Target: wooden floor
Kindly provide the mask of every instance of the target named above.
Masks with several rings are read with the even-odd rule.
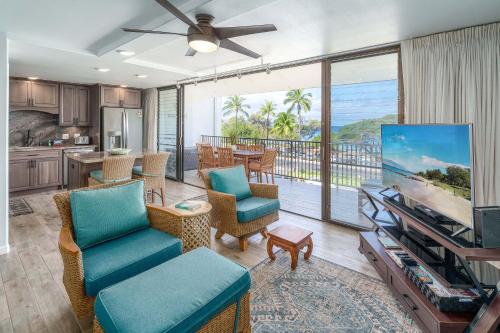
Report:
[[[52,198],[53,193],[43,193],[24,197],[34,210],[33,214],[10,218],[10,239],[11,251],[7,254],[0,256],[0,332],[80,332],[83,324],[83,331],[89,331],[88,323],[78,323],[72,313],[62,282],[62,263],[57,246],[58,235],[60,227],[60,220]],[[281,212],[279,221],[270,226],[269,230],[278,225],[286,223],[297,225],[313,231],[314,255],[374,277],[379,278],[376,272],[368,262],[358,251],[358,233],[353,230],[284,212]],[[240,252],[237,240],[227,235],[216,241],[212,229],[212,248],[219,253],[250,268],[259,263],[267,257],[265,246],[266,242],[259,234],[249,239],[249,249],[245,252]],[[167,201],[171,203],[203,194],[205,190],[180,183],[168,182]]]

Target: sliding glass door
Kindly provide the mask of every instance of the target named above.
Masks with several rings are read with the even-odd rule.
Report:
[[[329,142],[327,143],[329,152],[328,160],[329,166],[329,219],[348,224],[361,229],[371,228],[372,224],[362,213],[363,196],[359,189],[361,187],[381,185],[381,157],[380,124],[398,123],[398,52],[387,54],[331,62],[330,113],[328,119]]]
[[[182,180],[182,125],[181,108],[180,106],[182,90],[175,87],[159,88],[158,95],[158,151],[165,151],[171,153],[167,163],[166,174],[167,177],[175,180]]]

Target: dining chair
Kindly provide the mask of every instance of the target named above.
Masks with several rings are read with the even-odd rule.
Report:
[[[198,163],[197,172],[199,177],[201,177],[201,173],[200,172],[202,168],[202,164],[201,149],[202,146],[210,146],[210,144],[208,143],[196,143],[197,153]]]
[[[266,177],[266,183],[269,183],[268,174],[271,173],[272,184],[276,183],[275,182],[274,175],[274,171],[275,161],[277,154],[277,149],[266,149],[261,159],[262,160],[254,160],[249,163],[249,169],[250,173],[255,172],[257,177],[257,181],[262,183],[262,173],[264,173]]]
[[[250,145],[248,146],[248,150],[253,151],[265,151],[265,149],[264,145],[260,144],[256,144],[254,145]]]
[[[162,206],[166,206],[166,190],[165,175],[168,159],[171,153],[169,152],[160,152],[156,153],[150,153],[144,154],[142,166],[134,166],[132,171],[133,175],[131,177],[144,180],[144,196],[146,203],[148,200],[148,193],[151,192],[151,199],[154,204],[154,195],[156,194],[161,197]],[[160,193],[156,192],[159,188]]]
[[[202,145],[200,146],[201,158],[201,165],[200,169],[214,168],[217,167],[217,160],[214,153],[213,148],[212,146],[206,145]]]
[[[91,186],[103,184],[107,183],[111,183],[129,180],[132,178],[132,169],[136,158],[136,156],[118,156],[106,157],[103,161],[102,170],[95,170],[90,172],[90,176],[88,179],[88,185]]]
[[[217,148],[218,160],[218,166],[221,167],[231,167],[235,165],[235,163],[233,155],[233,151],[231,147],[219,147]]]
[[[248,145],[246,144],[236,144],[237,150],[248,150]]]

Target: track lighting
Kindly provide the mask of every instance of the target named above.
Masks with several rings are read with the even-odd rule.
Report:
[[[269,63],[266,67],[266,74],[269,74],[267,75],[271,74],[271,71]]]
[[[176,87],[178,89],[180,89],[181,86],[179,82],[177,82]]]
[[[237,76],[238,79],[241,79],[242,78],[242,74],[241,71],[238,71]]]

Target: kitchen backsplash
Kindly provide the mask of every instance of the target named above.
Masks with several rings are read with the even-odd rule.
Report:
[[[30,135],[33,139],[33,145],[46,145],[49,139],[62,139],[62,134],[69,134],[70,139],[65,141],[69,143],[73,143],[73,135],[77,133],[81,135],[88,135],[89,129],[85,127],[61,127],[58,125],[59,119],[57,115],[36,111],[14,111],[9,113],[9,146],[26,146],[28,129],[30,131]]]

